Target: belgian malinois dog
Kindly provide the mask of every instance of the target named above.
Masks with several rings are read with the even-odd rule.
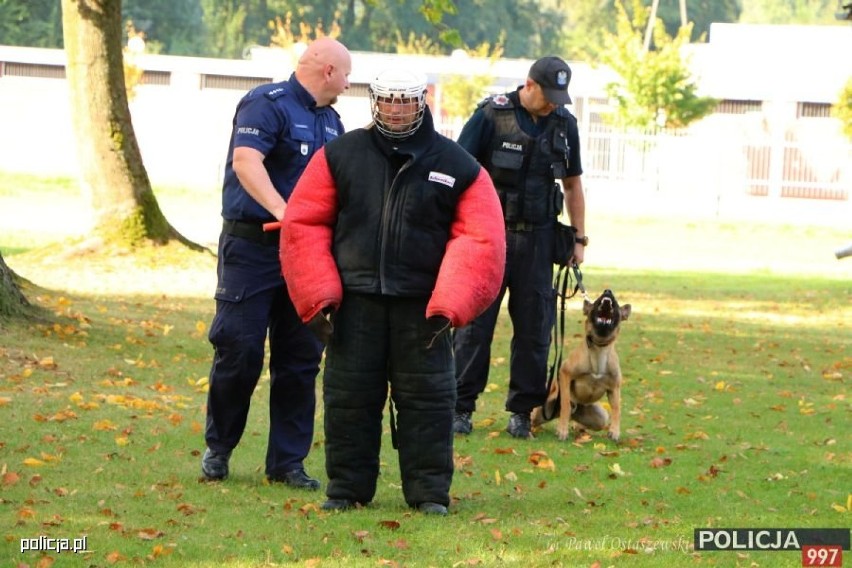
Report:
[[[544,407],[534,409],[531,417],[532,425],[537,426],[548,420],[558,417],[556,432],[559,440],[567,440],[571,420],[591,430],[602,430],[609,424],[608,437],[618,443],[620,436],[621,399],[622,375],[616,345],[622,321],[627,320],[631,313],[631,304],[620,306],[611,290],[607,289],[593,303],[585,299],[583,308],[585,334],[582,341],[569,354],[559,367],[558,380],[552,382]],[[598,402],[606,393],[611,410],[611,416]]]

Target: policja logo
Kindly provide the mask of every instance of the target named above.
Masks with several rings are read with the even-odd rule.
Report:
[[[849,529],[694,529],[694,551],[719,551],[742,550],[773,551],[796,551],[801,550],[802,546],[815,545],[821,546],[828,545],[838,545],[844,550],[850,550],[850,534]]]

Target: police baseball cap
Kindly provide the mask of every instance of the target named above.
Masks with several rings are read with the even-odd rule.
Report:
[[[537,60],[532,66],[529,72],[529,77],[540,85],[547,100],[553,104],[560,105],[568,104],[572,102],[567,90],[572,74],[570,67],[559,57],[549,56]]]

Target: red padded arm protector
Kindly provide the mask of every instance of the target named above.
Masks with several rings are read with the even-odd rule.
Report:
[[[504,220],[499,199],[491,179],[485,169],[481,168],[478,177],[462,195],[457,205],[456,216],[452,224],[450,237],[433,294],[427,306],[426,317],[439,316],[447,317],[455,327],[464,326],[484,311],[496,298],[501,287],[505,268],[506,249]]]
[[[324,148],[314,154],[296,185],[287,205],[282,223],[279,254],[283,275],[291,298],[302,321],[307,322],[325,307],[337,308],[342,300],[342,284],[332,253],[333,228],[338,212],[337,192],[327,164]]]

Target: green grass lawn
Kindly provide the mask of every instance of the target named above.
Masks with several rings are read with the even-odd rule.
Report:
[[[212,352],[205,336],[213,310],[209,282],[215,261],[208,256],[186,261],[174,250],[120,265],[79,257],[57,259],[45,254],[38,239],[21,241],[0,226],[0,248],[8,265],[33,282],[24,286],[27,297],[45,311],[42,320],[1,324],[0,341],[0,564],[14,566],[504,566],[802,566],[799,552],[696,552],[691,548],[695,528],[849,528],[852,516],[849,378],[852,371],[850,281],[840,260],[802,272],[776,264],[733,270],[620,266],[613,251],[642,245],[648,239],[704,242],[706,225],[597,218],[598,244],[590,246],[583,278],[592,295],[610,286],[622,302],[634,305],[618,344],[625,378],[621,442],[617,446],[600,433],[579,433],[573,440],[559,443],[549,423],[530,441],[515,440],[504,432],[510,329],[504,316],[496,337],[490,385],[479,401],[472,436],[456,438],[452,514],[442,519],[408,511],[402,498],[397,460],[386,423],[378,494],[371,507],[340,514],[319,511],[324,495],[264,483],[268,376],[259,383],[245,436],[232,458],[232,477],[221,483],[199,483],[207,376]],[[86,539],[83,554],[21,551],[21,541],[40,537]],[[764,243],[783,236],[785,228],[739,226],[714,228],[721,241],[742,242],[743,233]],[[313,450],[305,466],[325,484],[321,403]],[[839,232],[807,227],[813,251],[829,250],[845,236]],[[577,297],[568,302],[567,345],[580,340],[581,302]],[[169,281],[202,281],[202,286],[168,287]]]

